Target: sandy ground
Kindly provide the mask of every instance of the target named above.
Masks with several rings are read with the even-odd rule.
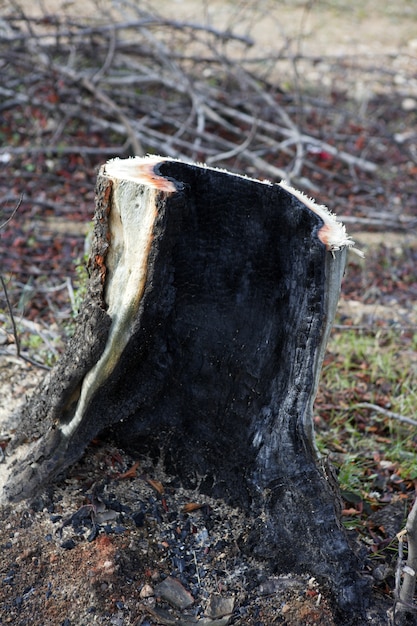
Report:
[[[417,55],[417,14],[412,2],[402,0],[390,6],[377,0],[357,0],[347,3],[340,0],[308,2],[304,0],[261,0],[256,3],[246,0],[225,2],[221,0],[161,0],[157,3],[141,2],[136,6],[156,12],[164,18],[205,24],[221,30],[230,30],[253,40],[252,54],[257,57],[274,56],[284,51],[290,56],[305,55],[316,57],[324,56],[328,57],[359,56],[366,62],[370,60],[374,62],[378,57],[389,55],[410,57],[410,63]],[[21,0],[21,4],[29,15],[42,14],[43,10],[55,13],[89,17],[97,14],[97,7],[105,12],[120,11],[128,20],[133,18],[127,2],[115,0],[43,0],[39,2],[31,0]]]

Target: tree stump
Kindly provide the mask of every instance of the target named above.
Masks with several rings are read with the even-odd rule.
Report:
[[[109,161],[98,174],[94,239],[89,265],[90,281],[75,333],[62,357],[22,411],[14,448],[23,441],[32,441],[25,459],[15,463],[4,491],[9,500],[27,497],[64,473],[97,434],[104,432],[130,451],[163,460],[167,471],[178,476],[186,487],[194,487],[237,506],[254,521],[249,537],[241,538],[241,547],[270,562],[276,572],[309,572],[330,587],[343,620],[362,615],[364,586],[358,573],[359,565],[339,521],[337,488],[318,457],[314,440],[312,410],[323,356],[338,298],[347,249],[352,243],[344,228],[328,211],[282,183],[261,182],[223,171],[157,157]]]

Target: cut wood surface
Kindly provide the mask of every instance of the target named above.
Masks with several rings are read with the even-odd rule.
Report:
[[[10,451],[22,441],[33,440],[23,461],[12,463],[11,477],[4,489],[7,500],[31,496],[62,475],[97,434],[105,434],[131,452],[160,460],[169,473],[180,478],[183,485],[236,505],[255,522],[241,549],[271,563],[276,572],[309,572],[328,585],[342,616],[362,615],[364,586],[358,574],[359,564],[338,521],[338,491],[319,462],[314,443],[312,410],[323,354],[338,299],[347,246],[353,245],[343,226],[329,212],[286,185],[261,182],[219,170],[156,157],[109,161],[98,175],[94,241],[91,254],[89,288],[74,335],[63,356],[22,411],[19,430]]]

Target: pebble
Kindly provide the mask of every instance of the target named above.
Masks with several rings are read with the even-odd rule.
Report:
[[[206,606],[205,613],[209,618],[218,619],[232,614],[234,607],[234,598],[230,597],[224,597],[216,594],[212,594],[209,599]]]
[[[294,579],[289,575],[281,575],[283,576],[272,577],[266,580],[261,583],[258,589],[259,594],[263,596],[268,595],[274,595],[278,593],[282,594],[289,589],[294,589],[301,588],[299,579]]]
[[[196,626],[226,626],[228,625],[231,618],[231,614],[230,616],[226,616],[222,618],[213,620],[212,618],[204,618],[195,622]]]
[[[405,111],[411,111],[416,109],[417,107],[417,100],[413,98],[409,97],[405,98],[404,98],[401,104],[401,108]]]
[[[148,584],[144,584],[141,590],[140,591],[140,597],[142,598],[146,598],[154,596],[154,590],[152,586]]]
[[[76,547],[76,545],[75,541],[71,538],[61,543],[61,546],[63,549],[70,550]]]
[[[172,577],[168,577],[157,585],[154,588],[155,595],[166,601],[173,606],[182,610],[189,607],[194,603],[194,599],[190,592],[181,584],[179,580]]]

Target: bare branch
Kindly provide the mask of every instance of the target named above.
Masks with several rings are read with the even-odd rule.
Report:
[[[400,594],[399,597],[402,603],[409,604],[413,603],[414,594],[416,582],[417,568],[417,498],[408,516],[405,529],[407,534],[408,554],[406,566],[403,569],[404,576]],[[413,608],[417,613],[417,605]]]
[[[392,622],[395,626],[401,626],[407,622],[407,613],[417,613],[417,606],[414,602],[414,596],[416,584],[417,570],[417,497],[407,518],[405,528],[397,534],[398,544],[398,553],[396,570],[395,574],[394,605],[390,611],[390,615]],[[407,539],[408,553],[406,563],[404,563],[403,552],[404,539]]]
[[[21,194],[21,195],[17,203],[17,204],[13,210],[12,213],[6,221],[1,224],[0,225],[0,230],[6,227],[14,217],[16,214],[18,210],[21,205],[23,198],[23,194]]]
[[[13,311],[8,294],[7,287],[4,279],[2,275],[0,275],[0,281],[2,285],[5,296],[7,307],[9,314],[14,336],[16,348],[16,353],[17,357],[39,368],[49,371],[50,369],[49,367],[30,358],[22,354],[21,349],[19,336],[14,316]]]
[[[350,409],[363,408],[367,408],[382,414],[388,418],[397,420],[401,422],[409,424],[417,427],[417,421],[397,413],[388,410],[378,405],[366,402],[361,402],[350,406]]]

